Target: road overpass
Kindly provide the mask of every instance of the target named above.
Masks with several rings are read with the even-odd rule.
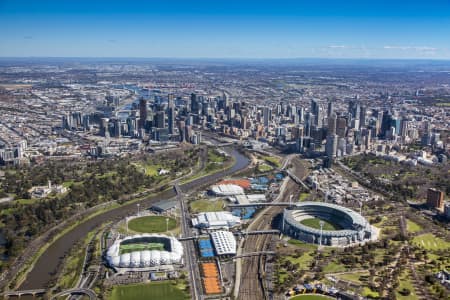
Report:
[[[22,296],[29,295],[33,296],[33,298],[38,295],[41,295],[46,293],[46,290],[44,289],[34,289],[30,290],[26,290],[10,291],[6,291],[1,295],[6,298],[11,297],[18,297],[20,298]]]

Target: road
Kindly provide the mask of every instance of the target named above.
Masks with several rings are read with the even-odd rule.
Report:
[[[191,298],[194,300],[200,299],[201,291],[199,283],[201,282],[197,262],[197,257],[194,242],[193,240],[183,240],[184,248],[184,256],[185,264],[187,267],[189,275],[189,280],[191,287]],[[181,229],[182,237],[187,237],[191,235],[189,222],[190,218],[188,217],[189,213],[188,209],[186,205],[184,196],[183,192],[176,182],[174,188],[177,194],[177,198],[180,204],[181,216]]]
[[[44,288],[48,288],[49,284],[56,273],[62,265],[66,253],[69,253],[74,244],[86,236],[89,232],[98,228],[104,223],[110,221],[123,219],[124,217],[134,213],[136,209],[136,202],[121,206],[121,207],[104,212],[78,225],[51,244],[44,254],[40,256],[22,284],[20,286],[19,290],[27,290]],[[233,149],[226,149],[235,159],[234,165],[229,169],[205,177],[199,178],[188,183],[181,185],[181,187],[185,192],[194,190],[206,184],[211,184],[225,176],[232,174],[244,169],[249,165],[249,161],[244,155]],[[175,191],[171,189],[145,199],[139,202],[142,207],[149,207],[153,204],[164,199],[169,199],[175,197]]]

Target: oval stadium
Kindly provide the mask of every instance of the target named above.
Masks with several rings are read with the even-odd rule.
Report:
[[[334,204],[321,202],[302,202],[284,210],[282,229],[284,233],[294,238],[305,242],[331,246],[346,246],[374,239],[375,235],[370,224],[363,216],[351,209]]]
[[[155,267],[165,265],[178,264],[182,263],[183,249],[182,245],[176,238],[163,235],[151,234],[142,234],[126,237],[115,241],[108,250],[106,254],[106,258],[110,266],[117,268],[144,268]]]

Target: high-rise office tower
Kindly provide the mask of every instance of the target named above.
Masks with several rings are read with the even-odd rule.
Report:
[[[337,118],[336,127],[336,134],[340,137],[342,138],[346,136],[347,130],[347,120],[346,118],[342,116]]]
[[[336,134],[336,129],[337,117],[335,113],[333,112],[328,118],[328,135],[332,135]]]
[[[334,158],[336,157],[338,142],[338,136],[335,134],[331,134],[333,135],[328,135],[326,139],[326,146],[325,144],[326,155],[330,158]]]
[[[190,99],[190,104],[191,112],[195,114],[198,114],[199,108],[197,96],[195,93],[192,93]]]
[[[393,117],[390,111],[386,111],[382,114],[382,118],[380,132],[380,137],[384,138],[385,136],[386,138],[386,133],[390,130],[392,122],[392,117]]]
[[[173,94],[168,94],[168,108],[174,107],[175,105],[174,103],[175,99],[175,95]]]
[[[443,210],[444,204],[444,192],[436,189],[434,188],[429,188],[427,192],[427,205],[432,208],[438,209],[439,210]]]
[[[360,127],[365,127],[367,124],[367,109],[366,105],[362,105],[360,108],[360,117],[359,115],[360,123]]]
[[[332,116],[330,115],[334,113],[334,104],[332,100],[331,99],[328,103],[327,116],[328,117]]]
[[[154,118],[154,123],[156,128],[165,128],[165,112],[163,111],[157,111]]]
[[[168,124],[169,134],[174,134],[175,116],[175,108],[169,106],[168,113]]]
[[[147,119],[148,115],[148,111],[147,102],[148,101],[143,98],[141,98],[139,102],[139,110],[140,114],[139,119],[139,124],[138,129],[145,129]]]
[[[319,111],[319,104],[317,100],[316,99],[312,99],[311,102],[311,113],[317,116]]]
[[[268,107],[264,107],[263,110],[263,125],[267,128],[269,126],[271,114],[271,109]]]

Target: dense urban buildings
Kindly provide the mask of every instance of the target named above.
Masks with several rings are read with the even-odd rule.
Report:
[[[312,64],[307,61],[245,62],[214,61],[171,63],[149,60],[126,62],[59,62],[49,59],[28,65],[0,62],[0,202],[2,206],[0,240],[5,259],[3,278],[12,278],[19,273],[10,265],[14,262],[26,269],[28,259],[20,260],[22,253],[33,254],[56,232],[46,227],[47,223],[64,228],[72,220],[89,219],[93,228],[80,234],[91,238],[79,242],[82,247],[74,247],[69,243],[51,251],[60,254],[50,262],[39,261],[22,285],[16,283],[14,290],[37,288],[53,281],[57,290],[71,290],[66,278],[72,278],[83,291],[96,289],[108,296],[125,287],[161,281],[196,300],[205,297],[230,297],[259,300],[269,295],[275,299],[316,292],[337,298],[407,293],[406,288],[394,286],[405,278],[411,282],[410,268],[418,269],[417,279],[436,300],[445,293],[448,260],[449,180],[449,89],[447,61],[437,66],[347,61],[338,67],[332,63]],[[74,257],[83,257],[87,258],[80,276],[71,262]],[[360,274],[357,281],[347,281],[346,272]],[[398,272],[385,271],[402,264]]]

